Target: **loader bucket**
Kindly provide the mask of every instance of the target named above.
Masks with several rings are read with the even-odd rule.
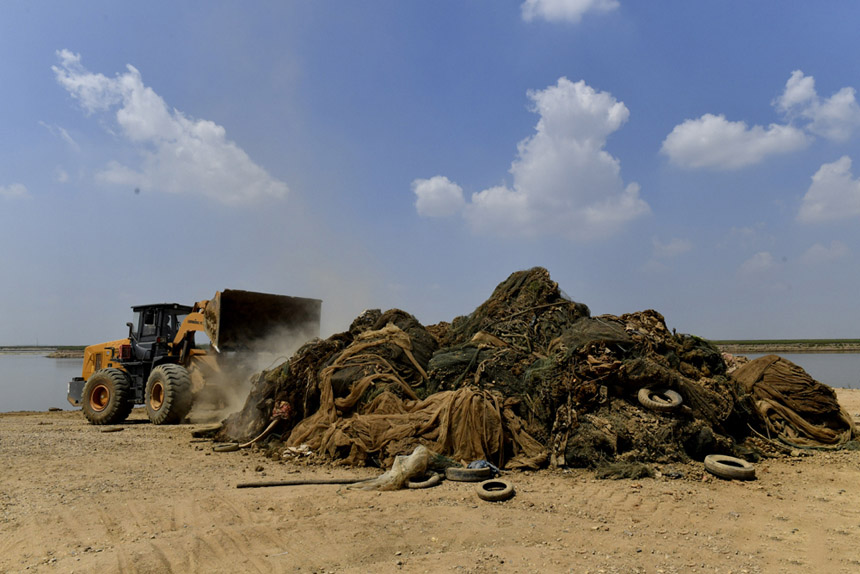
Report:
[[[282,352],[286,341],[294,342],[298,338],[302,343],[319,335],[321,306],[321,300],[237,290],[224,289],[207,302],[204,312],[205,332],[217,351],[222,352],[235,351]]]

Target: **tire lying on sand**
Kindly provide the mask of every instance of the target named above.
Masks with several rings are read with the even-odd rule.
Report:
[[[480,468],[447,467],[445,471],[447,479],[452,481],[467,482],[479,482],[489,479],[492,475],[492,469],[488,467]]]
[[[476,492],[479,498],[485,501],[494,502],[507,500],[514,496],[514,489],[512,484],[504,480],[497,479],[493,479],[482,482],[476,486]]]
[[[82,396],[82,411],[89,422],[96,425],[108,425],[122,422],[128,417],[134,406],[132,389],[130,380],[124,371],[113,368],[105,368],[97,371],[90,376],[83,389]]]
[[[407,486],[410,489],[419,489],[428,488],[440,484],[442,478],[440,474],[435,472],[431,472],[426,475],[415,478],[424,480],[407,480]]]
[[[706,456],[704,460],[705,469],[712,474],[721,478],[733,480],[755,480],[755,469],[752,464],[742,459],[725,455],[714,454]]]
[[[638,401],[644,407],[659,412],[670,412],[679,408],[683,402],[681,395],[675,391],[670,389],[648,388],[641,388],[638,393]]]
[[[163,364],[153,369],[147,381],[145,392],[145,404],[148,417],[153,424],[175,424],[181,422],[191,409],[193,399],[190,376],[187,370],[182,366],[173,364]]]

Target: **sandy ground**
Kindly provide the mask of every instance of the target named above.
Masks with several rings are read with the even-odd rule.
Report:
[[[468,573],[513,572],[735,572],[860,572],[860,451],[803,452],[801,456],[765,460],[757,465],[757,481],[726,481],[709,476],[698,462],[672,467],[685,475],[678,479],[600,480],[584,470],[505,473],[516,489],[516,496],[507,502],[487,503],[477,498],[472,484],[446,481],[436,488],[379,493],[328,485],[236,489],[236,483],[309,477],[374,476],[377,471],[271,461],[254,452],[213,453],[210,443],[190,436],[199,425],[153,427],[137,409],[121,432],[104,433],[87,424],[79,412],[0,413],[0,572],[131,572],[138,573],[335,572],[445,572]],[[860,421],[860,390],[839,391],[840,402]]]

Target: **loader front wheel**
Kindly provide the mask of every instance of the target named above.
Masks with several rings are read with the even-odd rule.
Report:
[[[97,371],[90,376],[84,387],[82,394],[82,409],[85,416],[90,423],[97,425],[106,425],[119,423],[125,420],[131,412],[134,404],[131,383],[128,377],[123,371],[113,368],[105,368]]]
[[[190,377],[187,370],[183,366],[172,364],[165,364],[154,368],[147,381],[145,392],[145,404],[148,417],[153,424],[175,424],[181,422],[191,409],[192,403],[192,389]]]

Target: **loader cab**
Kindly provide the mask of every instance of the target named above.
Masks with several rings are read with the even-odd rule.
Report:
[[[127,323],[129,330],[129,338],[132,345],[134,357],[137,361],[146,362],[152,361],[167,353],[167,342],[172,342],[186,316],[191,312],[192,308],[188,306],[172,303],[138,306],[132,307],[134,314],[134,322]]]

